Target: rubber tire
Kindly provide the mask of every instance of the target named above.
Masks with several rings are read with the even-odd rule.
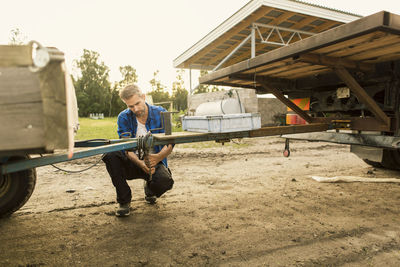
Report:
[[[9,216],[16,211],[22,207],[28,200],[32,194],[35,187],[36,181],[36,169],[28,169],[21,171],[7,174],[0,178],[0,218]],[[26,159],[30,156],[19,156],[17,157],[12,157],[7,161],[13,161],[17,160]]]
[[[388,169],[399,170],[400,170],[400,150],[398,150],[384,149],[383,154],[382,162],[381,162],[383,167]]]

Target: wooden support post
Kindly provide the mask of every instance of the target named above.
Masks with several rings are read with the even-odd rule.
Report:
[[[338,76],[350,89],[356,96],[360,102],[364,103],[377,118],[386,125],[390,127],[390,119],[377,104],[372,97],[369,96],[366,92],[359,84],[344,67],[340,66],[341,67],[335,67],[334,70]]]
[[[290,100],[283,95],[280,91],[274,88],[270,87],[264,83],[261,83],[261,85],[267,92],[272,94],[284,104],[291,109],[308,123],[312,123],[313,122],[313,118],[308,115],[305,111],[300,108]]]
[[[283,95],[280,91],[266,84],[270,83],[269,82],[268,78],[267,80],[263,78],[256,78],[256,82],[265,90],[269,93],[273,94],[274,96],[284,104],[291,109],[308,123],[312,123],[313,122],[313,118],[308,115],[305,111],[300,108],[290,100]],[[237,75],[231,75],[229,76],[231,79],[249,81],[254,81],[254,79],[249,76]],[[254,86],[251,87],[254,88]]]

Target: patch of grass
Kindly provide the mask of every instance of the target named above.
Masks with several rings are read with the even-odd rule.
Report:
[[[88,118],[79,118],[80,128],[76,136],[75,135],[75,140],[101,139],[118,139],[117,128],[117,117],[103,118],[105,119],[96,120]]]

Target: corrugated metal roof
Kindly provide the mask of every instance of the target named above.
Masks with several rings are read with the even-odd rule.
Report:
[[[308,31],[318,33],[362,17],[350,13],[328,8],[297,0],[252,0],[192,46],[174,60],[174,67],[182,68],[205,69],[212,69],[221,62],[224,57],[234,50],[237,45],[248,36],[248,33],[252,23],[256,22],[289,28],[296,30]],[[246,45],[228,61],[224,63],[224,66],[228,66],[250,57],[250,46]],[[256,48],[258,54],[266,52],[278,48],[270,45],[258,45]]]
[[[316,7],[321,8],[332,11],[337,12],[348,15],[362,17],[362,16],[358,14],[352,13],[342,10],[337,9],[324,6],[311,3],[306,1],[294,0],[290,0],[290,1],[302,3],[307,5]]]

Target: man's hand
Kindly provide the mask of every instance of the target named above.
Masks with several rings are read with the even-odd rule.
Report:
[[[140,160],[135,153],[134,153],[130,151],[126,151],[127,157],[138,166],[146,173],[148,174],[150,170],[150,169],[147,165],[151,165],[148,163],[146,166],[146,163],[144,160]],[[153,168],[152,166],[151,171],[151,173],[154,174],[155,170],[154,166]]]
[[[149,166],[154,167],[161,161],[165,158],[172,152],[173,148],[174,147],[170,144],[164,146],[159,153],[155,154],[149,154],[145,160],[147,160]]]
[[[162,159],[159,154],[150,154],[144,159],[146,160],[148,164],[146,164],[152,167],[155,167]]]
[[[148,166],[146,165],[149,165],[144,162],[146,161],[140,160],[139,166],[145,173],[149,174],[150,169]],[[155,170],[155,168],[153,167],[151,167],[151,174],[154,174]]]
[[[151,173],[154,174],[156,165],[165,158],[172,152],[173,148],[173,146],[169,144],[170,145],[165,145],[159,153],[155,154],[149,154],[144,160],[140,160],[135,153],[128,151],[126,152],[129,159],[132,161],[141,168],[144,172],[149,173],[151,166]]]

